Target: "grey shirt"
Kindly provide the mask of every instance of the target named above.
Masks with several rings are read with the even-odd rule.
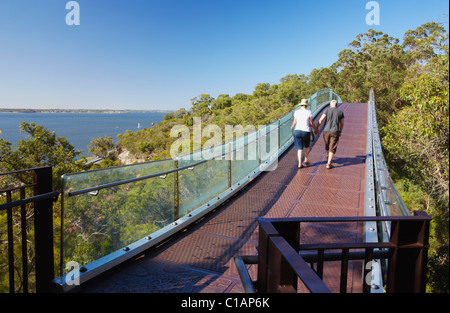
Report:
[[[331,132],[339,132],[340,123],[341,121],[344,117],[344,113],[340,110],[336,108],[332,108],[330,107],[325,110],[324,115],[325,113],[326,117],[324,121],[325,122],[324,131]]]

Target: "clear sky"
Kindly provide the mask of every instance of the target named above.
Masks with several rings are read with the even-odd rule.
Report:
[[[0,108],[74,108],[172,110],[191,107],[191,99],[203,93],[216,97],[220,94],[252,93],[258,83],[276,84],[283,77],[289,74],[309,74],[313,68],[328,67],[338,59],[338,54],[359,34],[371,28],[401,39],[407,30],[414,29],[427,22],[441,22],[448,29],[448,0],[379,0],[380,12],[380,25],[367,25],[365,16],[371,11],[366,9],[367,0],[151,0],[78,0],[80,25],[66,25],[66,15],[72,11],[66,9],[67,0],[0,0]]]

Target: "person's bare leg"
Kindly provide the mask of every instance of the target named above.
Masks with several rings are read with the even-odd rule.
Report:
[[[333,152],[329,152],[328,157],[328,164],[332,164],[331,163],[334,157],[334,153]]]
[[[305,157],[304,162],[307,163],[308,163],[308,156],[310,151],[310,147],[306,148],[305,149]]]
[[[302,166],[302,162],[303,150],[298,150],[298,164],[299,162],[298,168],[301,168]]]
[[[333,152],[329,152],[328,155],[327,168],[331,168],[332,166],[332,164],[331,164],[334,157],[334,153]]]

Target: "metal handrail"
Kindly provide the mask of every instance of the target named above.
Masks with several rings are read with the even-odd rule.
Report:
[[[5,210],[16,207],[28,204],[28,203],[32,203],[49,199],[51,199],[55,202],[60,194],[59,190],[47,193],[43,194],[12,202],[10,202],[0,205],[0,211]],[[1,176],[4,173],[0,173]]]

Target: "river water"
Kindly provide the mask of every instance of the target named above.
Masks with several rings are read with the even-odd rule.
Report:
[[[83,155],[89,156],[87,145],[94,139],[100,137],[111,136],[116,144],[118,134],[122,134],[129,130],[133,132],[143,128],[150,128],[152,124],[156,124],[163,120],[165,113],[65,113],[0,113],[0,138],[10,142],[16,147],[19,140],[25,139],[28,134],[20,131],[19,127],[22,121],[44,126],[49,131],[55,132],[56,136],[65,137],[74,146],[76,150],[81,150]]]

